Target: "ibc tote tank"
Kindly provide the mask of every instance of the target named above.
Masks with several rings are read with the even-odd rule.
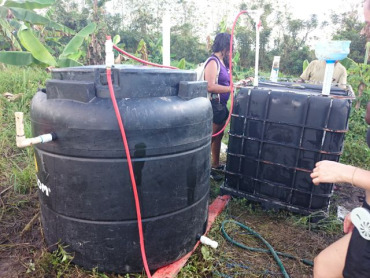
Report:
[[[140,272],[143,268],[140,250],[134,199],[120,132],[109,94],[104,66],[90,66],[54,70],[44,92],[40,91],[34,96],[31,107],[31,120],[34,135],[56,132],[58,139],[50,143],[35,146],[35,152],[42,224],[46,241],[50,246],[59,242],[74,254],[74,262],[87,268],[97,267],[100,271],[123,272]],[[127,135],[142,212],[144,237],[149,268],[155,269],[174,261],[191,251],[197,240],[197,236],[205,232],[208,208],[212,111],[207,95],[206,82],[196,82],[196,74],[192,71],[156,69],[148,67],[119,66],[111,69],[115,93]]]
[[[316,211],[328,212],[333,184],[321,184],[317,186],[313,185],[310,174],[314,167],[315,163],[321,160],[329,160],[338,161],[342,153],[345,134],[348,128],[348,121],[353,95],[352,91],[333,87],[329,96],[320,95],[322,87],[318,85],[283,83],[261,83],[259,88],[242,88],[236,97],[230,128],[225,181],[221,189],[222,193],[243,197],[260,203],[267,208],[282,208],[303,214],[309,214]]]

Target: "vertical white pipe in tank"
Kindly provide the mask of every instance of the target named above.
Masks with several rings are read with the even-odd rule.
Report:
[[[256,40],[255,53],[255,75],[254,79],[253,86],[258,87],[258,74],[259,60],[260,40],[260,26],[261,28],[260,22],[260,18],[263,13],[263,11],[259,10],[252,10],[251,13],[251,15],[255,21]]]
[[[255,69],[254,84],[252,84],[256,87],[258,87],[258,76],[259,58],[259,54],[260,40],[259,25],[259,21],[256,20],[255,24],[256,36],[256,40],[255,57]],[[259,17],[258,18],[259,20]]]
[[[168,66],[170,66],[170,16],[168,11],[165,11],[163,16],[162,25],[162,34],[163,46],[162,50],[163,54],[163,65]]]

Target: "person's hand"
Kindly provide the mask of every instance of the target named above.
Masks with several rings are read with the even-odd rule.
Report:
[[[347,174],[350,169],[347,168],[352,166],[345,165],[337,162],[324,160],[324,161],[317,162],[313,171],[311,174],[312,181],[316,186],[320,183],[333,183],[344,182],[343,177],[344,174]]]
[[[346,232],[346,234],[353,231],[354,227],[354,226],[351,220],[351,213],[348,213],[345,218],[343,224],[343,230],[345,234]]]
[[[252,77],[248,77],[248,78],[241,80],[235,83],[235,87],[238,88],[244,87],[248,85],[249,84],[253,84],[254,80],[254,78]]]

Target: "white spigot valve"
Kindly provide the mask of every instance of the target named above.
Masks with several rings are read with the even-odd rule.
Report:
[[[105,49],[105,55],[106,53],[105,61],[106,67],[107,67],[111,68],[114,64],[114,57],[113,48],[113,44],[112,40],[110,36],[106,36]]]

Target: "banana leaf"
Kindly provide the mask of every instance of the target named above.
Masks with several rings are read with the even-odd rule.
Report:
[[[305,71],[309,64],[308,60],[304,60],[303,63],[303,73]]]
[[[69,67],[82,66],[84,65],[74,60],[70,59],[66,58],[68,59],[59,59],[58,62],[58,67]]]
[[[347,69],[347,70],[353,66],[357,66],[357,63],[353,60],[347,57],[347,58],[344,59],[339,62]]]
[[[84,52],[79,50],[79,51],[73,54],[68,55],[68,58],[72,60],[78,61],[78,60],[84,53]]]
[[[55,0],[6,0],[4,4],[5,7],[16,7],[28,9],[39,9],[48,7],[54,4],[55,2]]]
[[[7,16],[8,12],[8,8],[6,8],[2,6],[0,6],[0,17],[1,19],[5,19]]]
[[[33,57],[38,60],[48,65],[52,66],[56,66],[57,64],[54,58],[49,52],[42,44],[34,35],[33,32],[24,25],[19,29],[18,34],[18,38],[19,38],[22,45],[30,52],[31,52]]]
[[[182,58],[178,63],[177,67],[180,69],[185,69],[186,62],[185,58]]]
[[[233,59],[233,63],[238,64],[238,63],[240,59],[240,55],[239,51],[237,51],[234,56]]]
[[[117,45],[120,41],[121,40],[120,35],[115,35],[113,39],[113,44]]]
[[[69,42],[64,49],[62,53],[59,58],[61,59],[66,58],[70,55],[77,53],[83,42],[85,38],[87,38],[90,34],[94,32],[96,28],[96,24],[94,23],[90,23],[75,35]]]
[[[19,66],[26,66],[31,64],[34,63],[34,58],[33,58],[31,53],[30,52],[12,51],[0,51],[0,62],[5,64],[9,64]]]
[[[13,14],[18,20],[28,22],[32,24],[40,25],[57,30],[62,31],[69,34],[75,34],[75,31],[67,27],[56,22],[50,20],[30,10],[25,9],[21,8],[9,8],[12,12]]]

